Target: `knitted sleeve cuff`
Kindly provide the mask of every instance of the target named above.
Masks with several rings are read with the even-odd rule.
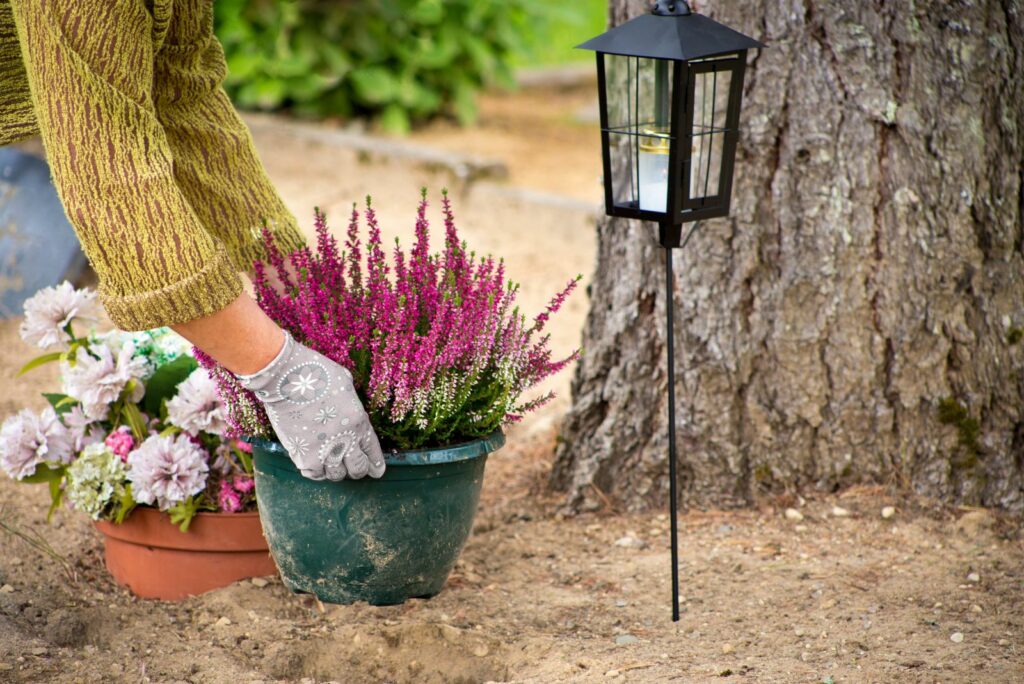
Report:
[[[262,226],[254,226],[247,232],[237,233],[249,239],[242,238],[234,244],[230,243],[226,245],[233,261],[239,271],[251,272],[253,268],[253,262],[257,260],[265,261],[267,256],[262,235]],[[274,239],[274,244],[280,253],[286,256],[307,245],[306,240],[290,214],[277,217],[271,217],[267,219],[267,225]]]
[[[226,250],[220,247],[198,272],[162,288],[145,292],[119,295],[108,292],[101,287],[100,298],[109,317],[120,329],[128,331],[144,330],[183,323],[215,313],[234,301],[242,292],[241,280]]]

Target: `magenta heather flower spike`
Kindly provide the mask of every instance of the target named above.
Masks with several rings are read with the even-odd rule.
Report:
[[[430,253],[427,197],[424,190],[417,207],[414,244],[408,253],[397,242],[389,259],[383,248],[378,218],[369,197],[363,214],[369,231],[365,241],[360,234],[360,213],[354,205],[346,233],[344,254],[340,252],[322,211],[315,211],[316,247],[281,256],[266,231],[267,262],[254,264],[257,299],[263,310],[301,341],[352,370],[358,390],[385,448],[408,448],[447,444],[482,437],[548,402],[549,396],[520,401],[523,393],[578,359],[578,353],[552,362],[548,335],[540,334],[577,285],[572,280],[530,324],[514,304],[518,287],[507,281],[505,262],[470,253],[459,237],[453,207],[447,192],[443,193],[444,243],[441,253]],[[244,391],[230,373],[203,356],[229,408],[231,423],[238,434],[269,435],[267,419],[256,399]],[[273,288],[267,276],[268,263],[284,284],[283,291]],[[299,275],[297,280],[287,272],[286,263]]]

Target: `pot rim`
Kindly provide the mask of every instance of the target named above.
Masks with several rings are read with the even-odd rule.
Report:
[[[126,543],[159,548],[206,552],[263,551],[266,547],[258,511],[252,511],[235,513],[213,512],[199,512],[193,519],[187,532],[181,532],[177,525],[171,523],[168,514],[150,506],[138,506],[120,525],[108,520],[94,521],[94,526],[106,537]]]
[[[386,466],[429,466],[471,460],[485,456],[501,448],[505,443],[505,435],[500,429],[489,436],[460,444],[441,447],[401,451],[392,451],[384,453]],[[246,441],[269,453],[286,458],[289,453],[279,441],[259,438],[246,438]]]

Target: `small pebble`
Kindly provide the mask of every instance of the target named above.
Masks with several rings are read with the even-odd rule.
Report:
[[[255,577],[250,580],[252,585],[258,588],[262,588],[267,587],[269,583],[266,579],[259,577]]]
[[[616,637],[614,642],[618,645],[629,645],[634,643],[638,643],[639,639],[633,635],[629,634],[624,634]]]
[[[44,647],[35,647],[30,650],[30,654],[37,656],[42,656],[47,654],[47,649]]]
[[[231,620],[224,615],[215,622],[215,626],[227,626],[232,624]]]
[[[2,586],[0,586],[0,593],[13,593],[15,590],[13,586],[9,584],[5,584]]]
[[[837,517],[850,517],[850,511],[842,507],[838,506],[834,506],[831,511],[832,516]]]
[[[618,599],[615,603],[616,607],[626,607],[628,604],[626,600],[622,599]]]
[[[481,643],[474,647],[473,652],[474,656],[479,657],[486,657],[489,653],[489,647],[485,644]]]
[[[615,546],[625,548],[642,549],[647,547],[646,542],[635,537],[635,536],[628,535],[619,539],[615,542]]]
[[[974,583],[980,582],[980,576],[977,572],[973,572],[967,575],[967,581]]]
[[[971,607],[971,611],[977,613],[982,613],[983,609],[978,605],[974,603]]]
[[[882,509],[881,513],[882,519],[890,519],[895,516],[896,512],[895,507],[891,506],[887,506]]]
[[[606,677],[618,677],[621,671],[613,669],[608,671],[605,674]]]
[[[1006,646],[1010,645],[1010,644],[1009,640],[1005,639],[1001,639],[998,641],[998,645],[1002,646]]]
[[[803,514],[795,508],[786,508],[784,516],[785,514],[786,519],[794,521],[802,521],[804,518]]]
[[[732,644],[726,643],[721,648],[723,654],[727,655],[732,653],[736,650]]]
[[[951,635],[950,640],[955,643],[961,643],[964,641],[964,637],[963,633],[959,632],[955,632]]]

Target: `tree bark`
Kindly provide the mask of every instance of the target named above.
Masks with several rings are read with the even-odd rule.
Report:
[[[704,223],[685,251],[674,250],[681,502],[689,506],[748,505],[760,493],[815,488],[831,490],[857,483],[893,483],[945,499],[1024,512],[1024,21],[1021,0],[930,1],[878,0],[721,0],[697,3],[700,11],[770,45],[749,58],[732,216]],[[630,510],[664,505],[668,491],[663,252],[656,244],[656,227],[620,219],[600,222],[598,257],[583,345],[586,352],[573,381],[573,407],[565,420],[551,480],[575,508],[595,507],[608,496]],[[615,25],[650,8],[641,0],[610,0],[610,20]]]

